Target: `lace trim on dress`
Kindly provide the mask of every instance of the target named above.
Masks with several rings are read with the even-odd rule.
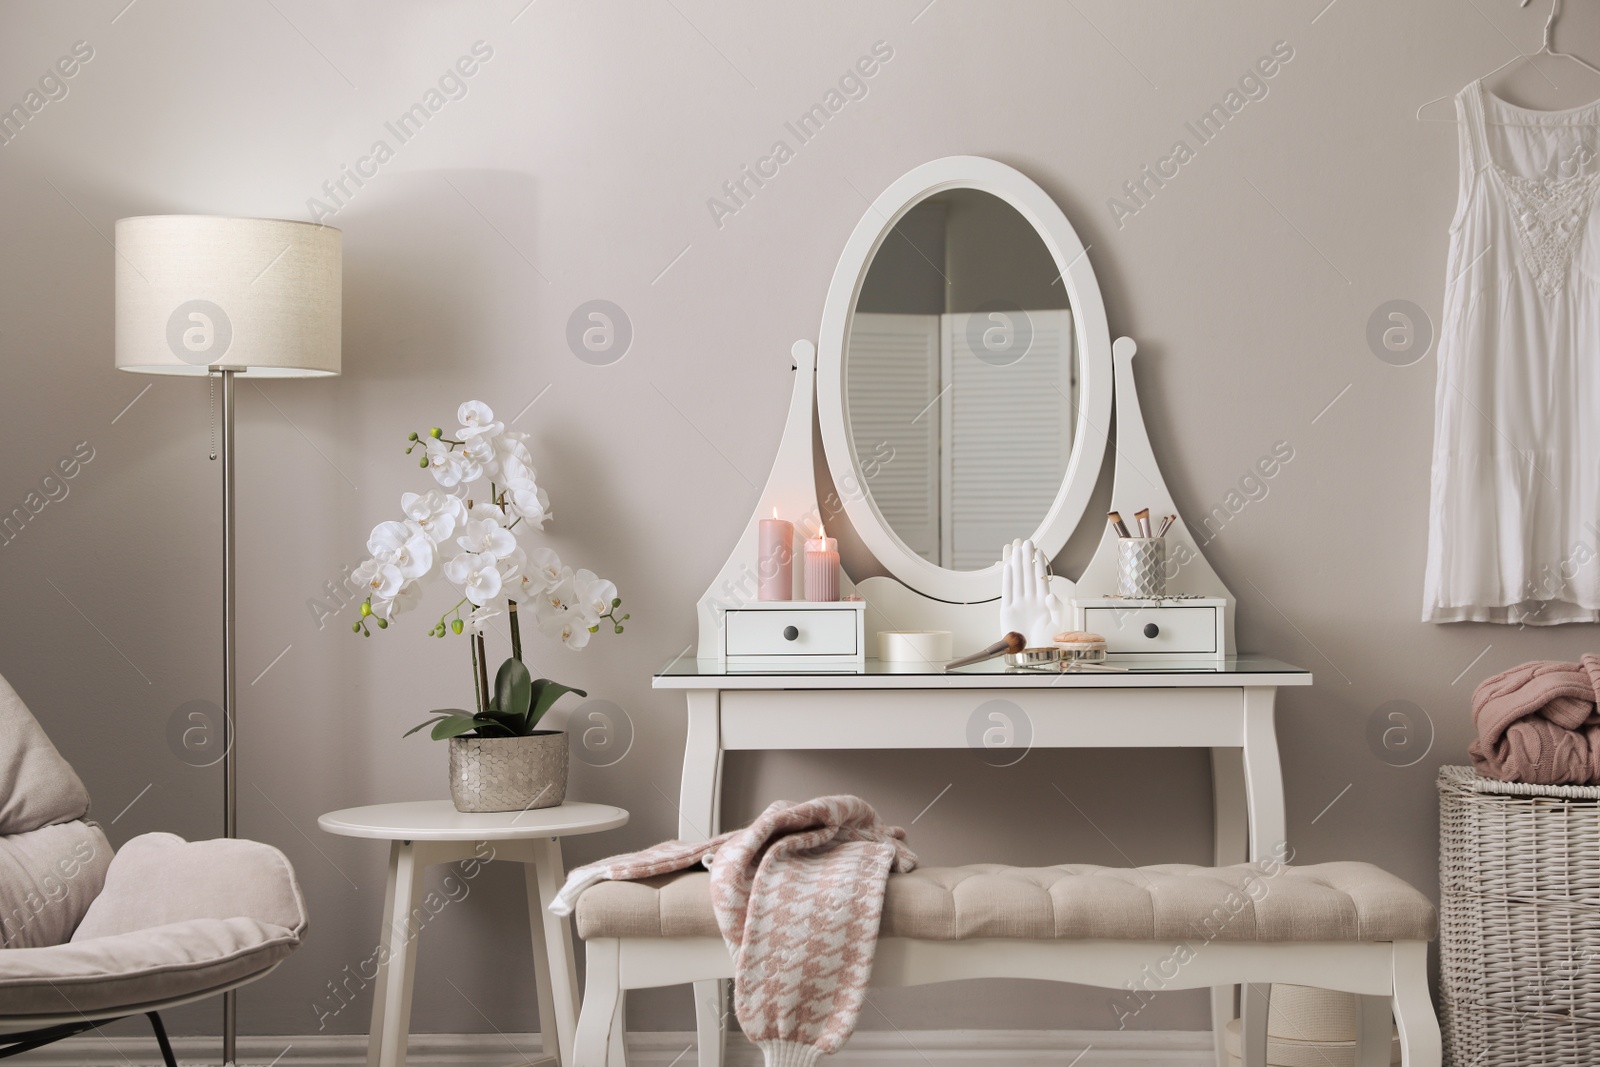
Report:
[[[1564,289],[1574,248],[1585,227],[1600,181],[1600,171],[1566,178],[1538,179],[1512,174],[1495,164],[1507,194],[1524,255],[1540,292],[1545,298],[1553,298]]]

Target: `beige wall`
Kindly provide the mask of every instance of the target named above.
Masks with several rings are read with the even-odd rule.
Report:
[[[617,580],[634,620],[580,656],[537,643],[533,666],[624,707],[637,734],[628,758],[607,770],[575,765],[573,795],[630,807],[629,828],[570,848],[578,861],[671,835],[684,730],[681,700],[650,691],[649,674],[692,642],[695,603],[746,518],[773,452],[790,389],[789,344],[814,334],[834,260],[869,199],[911,166],[948,153],[986,154],[1022,169],[1055,196],[1091,248],[1113,330],[1139,339],[1138,372],[1153,439],[1180,508],[1194,516],[1219,503],[1279,440],[1295,455],[1205,550],[1240,599],[1240,645],[1312,667],[1318,685],[1285,697],[1279,714],[1292,840],[1304,860],[1370,859],[1432,889],[1435,882],[1435,767],[1464,759],[1472,685],[1511,663],[1592,649],[1593,632],[1419,624],[1434,361],[1388,367],[1367,350],[1364,325],[1380,302],[1408,298],[1437,315],[1455,184],[1455,129],[1413,121],[1414,108],[1538,43],[1544,7],[1446,2],[1111,3],[749,5],[690,0],[613,3],[325,3],[93,3],[8,3],[0,13],[0,103],[10,104],[80,39],[94,56],[0,153],[0,426],[0,509],[23,503],[59,459],[87,440],[94,457],[0,554],[0,665],[82,773],[115,842],[157,828],[200,838],[218,831],[218,776],[180,764],[165,741],[174,708],[218,694],[218,468],[209,462],[206,384],[120,375],[112,369],[112,220],[157,212],[295,216],[479,39],[494,56],[331,220],[345,230],[345,376],[244,387],[239,402],[243,832],[285,848],[306,884],[314,922],[308,947],[241,999],[248,1031],[311,1033],[325,984],[372,951],[384,876],[380,847],[321,835],[315,816],[348,805],[445,794],[443,749],[399,734],[427,708],[466,699],[462,645],[426,640],[427,614],[368,641],[349,634],[349,610],[321,630],[308,607],[420,474],[400,452],[405,431],[448,421],[458,400],[478,396],[509,417],[549,387],[521,420],[556,506],[551,543]],[[727,768],[729,817],[744,818],[770,799],[853,789],[905,824],[925,861],[1204,861],[1208,770],[1199,755],[1036,752],[1011,771],[984,768],[967,754],[739,756]],[[414,1019],[418,1032],[535,1028],[517,874],[492,869],[426,933]],[[1041,1027],[1110,1024],[1108,993],[990,986],[878,996],[863,1025]],[[1107,204],[1281,40],[1295,55],[1231,123],[1119,227]],[[894,57],[737,212],[716,219],[706,201],[758,159],[879,40]],[[624,307],[637,335],[624,360],[601,368],[578,361],[563,339],[569,314],[596,297]],[[1393,768],[1367,742],[1369,717],[1395,699],[1424,708],[1437,737],[1416,766]],[[686,1029],[687,993],[637,997],[634,1026]],[[1600,61],[1600,9],[1575,4],[1560,40]],[[1162,1000],[1138,1025],[1201,1027],[1200,999]],[[1600,94],[1593,81],[1558,92],[1522,77],[1525,94],[1568,105]],[[180,1032],[215,1027],[214,1006],[178,1017]],[[328,1027],[364,1029],[365,996]]]

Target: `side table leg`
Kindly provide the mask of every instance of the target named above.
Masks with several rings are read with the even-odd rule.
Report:
[[[572,1065],[579,1004],[574,950],[569,920],[549,913],[548,905],[554,900],[566,877],[559,837],[529,841],[534,861],[531,869],[525,869],[536,972],[541,976],[536,982],[539,996],[540,1023],[546,1054],[550,1053],[552,1031],[556,1041],[555,1051],[564,1067]]]
[[[409,841],[394,841],[391,848],[383,928],[380,935],[387,954],[381,954],[374,994],[373,1015],[369,1041],[368,1067],[405,1067],[407,1038],[416,960],[415,939],[411,931],[411,913],[420,887],[422,866],[418,861],[414,844]]]

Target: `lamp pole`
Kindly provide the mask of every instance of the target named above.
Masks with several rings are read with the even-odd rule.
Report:
[[[222,462],[223,602],[223,624],[222,628],[224,668],[223,711],[223,745],[224,836],[231,839],[237,837],[237,771],[235,715],[236,711],[235,598],[236,567],[235,550],[235,369],[220,369],[222,385],[222,417],[220,457]],[[223,1065],[229,1067],[236,1063],[237,1011],[237,992],[229,991],[223,996]]]

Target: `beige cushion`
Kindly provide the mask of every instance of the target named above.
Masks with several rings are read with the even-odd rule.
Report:
[[[83,818],[89,811],[89,796],[84,785],[72,768],[57,751],[13,688],[0,676],[0,836],[32,831],[44,826]]]
[[[922,869],[889,878],[881,930],[884,936],[954,941],[967,938],[1267,941],[1362,941],[1431,940],[1436,928],[1434,908],[1427,898],[1399,879],[1367,863],[1340,862],[1300,867],[1279,867],[1271,877],[1248,865],[1220,868],[1173,864],[1127,869],[1078,864],[1030,869],[991,864]],[[719,936],[710,904],[709,873],[694,871],[637,882],[602,882],[582,893],[575,913],[581,938]]]
[[[67,941],[102,888],[112,856],[111,846],[98,826],[74,820],[0,838],[0,948],[22,948],[55,945]]]
[[[59,946],[0,950],[0,1003],[7,1014],[74,1014],[143,1005],[203,992],[265,970],[290,954],[300,941],[297,933],[250,919],[236,918],[227,920],[201,919]]]
[[[288,862],[278,850],[256,842],[228,840],[189,843],[169,834],[146,834],[127,842],[111,861],[103,888],[66,945],[0,950],[0,1004],[7,1014],[76,1013],[135,1006],[196,994],[262,972],[288,956],[302,942],[307,926],[304,902]]]

